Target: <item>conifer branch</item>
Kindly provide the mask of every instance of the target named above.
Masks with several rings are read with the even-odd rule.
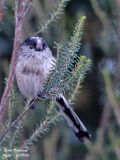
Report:
[[[41,121],[40,124],[35,130],[28,140],[25,141],[22,147],[22,149],[29,149],[30,147],[33,143],[34,142],[38,140],[38,138],[39,138],[43,135],[47,133],[49,130],[50,126],[54,124],[60,120],[60,116],[62,115],[62,112],[58,112],[54,114],[54,117],[53,115],[51,116],[46,115],[45,121],[44,119],[42,123]]]
[[[43,32],[47,30],[49,29],[47,28],[51,25],[49,24],[54,24],[52,23],[59,19],[61,14],[63,14],[63,11],[67,4],[67,2],[71,1],[69,0],[61,0],[60,2],[59,0],[58,6],[54,9],[52,13],[51,13],[49,18],[45,20],[43,24],[41,24],[41,26],[37,32],[33,34],[38,34]]]
[[[37,97],[34,99],[35,100],[31,102],[33,103],[27,104],[26,105],[26,106],[23,112],[17,117],[15,121],[14,121],[5,129],[3,131],[0,135],[0,147],[2,144],[4,139],[10,130],[21,121],[28,112],[30,109],[30,108],[34,102],[36,101]]]
[[[19,134],[20,136],[20,130],[22,127],[22,118],[18,123],[18,124],[14,133],[9,144],[9,147],[12,148],[15,143],[15,141],[18,136]]]
[[[51,72],[45,84],[45,88],[43,92],[46,97],[50,97],[53,98],[60,94],[60,93],[64,93],[67,90],[71,88],[74,83],[76,83],[80,75],[81,81],[84,79],[86,72],[90,67],[91,63],[91,61],[83,56],[79,57],[78,58],[77,52],[78,52],[80,48],[83,31],[84,26],[86,17],[84,16],[82,16],[76,25],[75,29],[74,30],[73,35],[68,43],[60,49],[60,53],[55,66]],[[74,64],[76,64],[76,67],[74,67]]]

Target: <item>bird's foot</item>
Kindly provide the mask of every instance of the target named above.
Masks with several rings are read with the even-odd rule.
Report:
[[[44,99],[45,98],[45,94],[44,96],[43,92],[39,92],[37,96],[38,96],[38,99]]]
[[[34,105],[35,99],[33,99],[29,101],[28,104],[30,109],[33,110],[36,108],[35,103]]]

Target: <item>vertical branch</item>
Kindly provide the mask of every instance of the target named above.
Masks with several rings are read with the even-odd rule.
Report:
[[[112,82],[110,78],[109,74],[105,69],[103,72],[103,76],[106,88],[106,92],[109,103],[110,103],[114,113],[115,114],[118,125],[120,126],[120,105],[117,100],[114,94],[114,88],[112,88]]]
[[[110,119],[111,111],[112,109],[109,102],[105,102],[107,103],[105,104],[103,112],[101,117],[100,126],[98,130],[95,143],[93,147],[91,148],[90,146],[89,153],[86,157],[85,160],[96,160],[98,156],[99,156],[103,155],[104,149],[103,151],[103,146],[104,138],[108,123]]]
[[[92,6],[94,10],[96,15],[98,16],[101,21],[103,25],[106,25],[106,22],[108,22],[108,18],[105,13],[104,10],[103,12],[99,5],[99,1],[95,0],[90,0]]]
[[[0,3],[0,22],[1,22],[3,18],[5,13],[4,8],[4,0],[2,0]]]
[[[6,105],[7,104],[9,100],[9,96],[12,88],[15,75],[15,68],[17,60],[18,54],[19,45],[20,45],[21,32],[23,24],[24,18],[29,9],[29,1],[27,0],[15,0],[15,34],[13,48],[12,58],[11,60],[9,72],[8,81],[7,81],[5,89],[1,100],[0,107],[0,121],[2,124],[2,117],[3,117]]]

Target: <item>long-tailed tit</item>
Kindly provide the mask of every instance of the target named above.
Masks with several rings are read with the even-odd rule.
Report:
[[[23,96],[27,98],[32,100],[37,97],[39,93],[42,93],[44,85],[44,83],[46,80],[53,65],[55,65],[55,56],[54,58],[51,51],[42,37],[31,37],[27,39],[21,44],[19,51],[19,54],[17,63],[16,68],[16,78],[18,86]],[[56,98],[55,99],[59,107],[63,112],[66,120],[67,120],[68,124],[72,129],[77,137],[82,141],[85,139],[83,138],[91,139],[91,135],[88,132],[86,128],[78,117],[65,98],[61,93],[60,95],[56,96]]]

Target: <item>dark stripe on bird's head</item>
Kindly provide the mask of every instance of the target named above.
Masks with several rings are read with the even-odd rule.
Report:
[[[47,44],[43,38],[41,37],[30,37],[26,39],[21,45],[22,46],[27,46],[31,48],[29,49],[35,49],[35,51],[42,51],[46,49],[47,45]]]

